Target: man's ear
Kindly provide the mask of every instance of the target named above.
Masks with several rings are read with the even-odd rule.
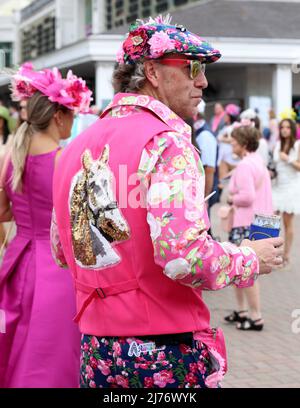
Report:
[[[144,70],[145,76],[154,88],[158,88],[159,76],[159,68],[157,63],[152,60],[149,60],[144,62]]]

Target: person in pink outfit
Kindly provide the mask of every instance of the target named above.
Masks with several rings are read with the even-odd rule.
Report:
[[[90,94],[79,78],[69,73],[67,79],[63,79],[57,69],[36,72],[30,64],[24,64],[13,78],[13,97],[18,100],[27,100],[27,119],[19,128],[15,136],[0,194],[0,222],[7,221],[13,217],[17,227],[16,236],[7,248],[0,271],[0,309],[1,313],[0,354],[0,387],[15,388],[50,387],[79,387],[80,334],[76,325],[72,320],[75,314],[75,299],[74,290],[70,274],[56,265],[51,254],[50,237],[50,229],[53,204],[52,195],[52,182],[55,163],[60,152],[59,141],[69,137],[73,121],[74,109],[85,109],[85,104],[81,107],[81,100]]]
[[[221,129],[226,125],[225,121],[225,117],[226,113],[222,104],[218,102],[214,105],[214,114],[211,120],[210,127],[211,125],[211,129],[216,136],[217,136]]]
[[[241,160],[233,172],[229,186],[229,190],[228,203],[233,205],[234,210],[233,221],[233,227],[229,236],[229,241],[239,246],[243,241],[249,237],[250,229],[250,225],[254,218],[255,214],[273,215],[271,180],[268,170],[261,157],[257,152],[260,135],[258,130],[250,125],[235,128],[231,134],[233,151]],[[253,286],[245,288],[235,288],[236,296],[238,304],[238,309],[224,319],[229,322],[237,322],[237,328],[243,330],[263,330],[263,321],[261,315],[259,295],[259,286],[257,281]],[[246,306],[247,302],[249,307],[249,315]]]
[[[63,152],[54,176],[54,201],[55,217],[53,223],[54,250],[57,260],[70,266],[76,288],[77,304],[77,321],[82,334],[81,387],[146,388],[194,388],[217,387],[226,372],[226,352],[221,330],[210,328],[210,314],[202,298],[202,290],[218,290],[232,284],[242,287],[252,286],[259,273],[269,273],[273,264],[281,264],[281,238],[255,242],[245,241],[240,248],[230,243],[217,243],[206,233],[210,225],[207,214],[204,194],[205,174],[198,154],[191,142],[191,127],[184,121],[194,117],[207,82],[204,72],[206,64],[215,62],[221,54],[202,39],[180,25],[172,25],[169,19],[160,17],[143,22],[139,20],[133,25],[118,54],[118,62],[113,75],[115,96],[98,121],[76,138]]]

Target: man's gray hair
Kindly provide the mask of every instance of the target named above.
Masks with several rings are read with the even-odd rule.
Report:
[[[112,83],[114,90],[117,94],[119,92],[126,93],[135,92],[139,90],[144,86],[146,79],[144,69],[144,63],[141,59],[134,64],[119,64],[115,69],[113,73]]]

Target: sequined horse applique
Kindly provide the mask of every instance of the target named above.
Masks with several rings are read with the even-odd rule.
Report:
[[[73,250],[76,262],[80,267],[92,269],[99,269],[114,265],[120,262],[121,258],[113,247],[113,245],[121,241],[127,240],[130,236],[129,227],[119,208],[114,195],[113,186],[113,174],[108,164],[109,158],[109,145],[105,145],[102,153],[98,160],[93,160],[90,150],[85,151],[82,157],[82,169],[73,177],[69,198],[69,205],[71,221]]]

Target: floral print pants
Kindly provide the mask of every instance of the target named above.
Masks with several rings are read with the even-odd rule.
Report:
[[[156,346],[151,339],[145,341],[137,338],[111,337],[103,338],[86,335],[82,335],[81,348],[81,388],[197,388],[207,388],[206,379],[212,372],[212,366],[210,356],[206,346],[200,341],[192,340],[190,345],[185,344]]]

